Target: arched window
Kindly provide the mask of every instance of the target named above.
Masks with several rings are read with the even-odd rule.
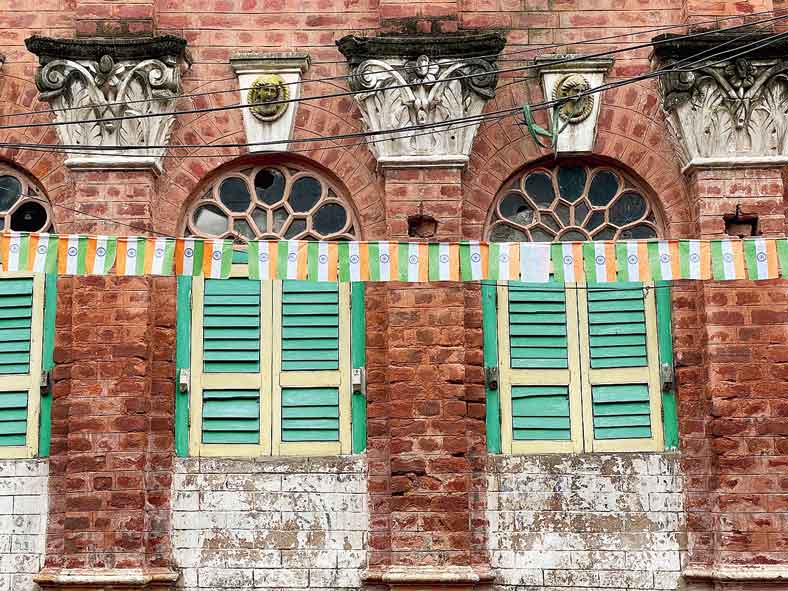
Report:
[[[179,444],[179,454],[245,456],[278,455],[341,455],[364,447],[356,442],[364,424],[351,408],[351,355],[364,346],[363,331],[354,331],[351,344],[351,326],[364,326],[363,288],[345,284],[296,281],[252,281],[245,276],[246,253],[239,244],[232,275],[229,279],[181,278],[178,306],[191,307],[190,323],[180,323],[178,345],[191,344],[181,369],[189,369],[190,420],[176,424],[177,441],[188,441],[188,449]],[[343,188],[327,174],[302,163],[278,160],[238,166],[217,176],[188,208],[182,227],[184,234],[209,238],[328,240],[359,239],[360,227]]]
[[[673,396],[661,390],[660,361],[669,368],[671,360],[660,360],[660,340],[670,341],[669,296],[663,289],[660,298],[641,284],[623,283],[590,284],[580,277],[578,285],[511,283],[495,287],[496,305],[485,307],[486,326],[493,327],[498,341],[499,396],[492,403],[500,402],[500,433],[487,434],[492,450],[512,453],[654,451],[676,446],[673,404],[662,416],[663,396]],[[656,238],[661,229],[644,188],[626,173],[612,167],[575,160],[558,161],[533,167],[514,177],[499,192],[488,216],[487,235],[490,241],[525,242],[581,241]]]
[[[356,239],[358,226],[353,211],[340,196],[342,192],[324,175],[315,170],[287,165],[265,165],[261,166],[246,166],[223,174],[205,190],[200,198],[189,208],[185,229],[188,234],[205,237],[228,237],[237,236],[247,239],[292,239],[313,240]]]
[[[43,232],[51,230],[52,224],[52,219],[50,206],[39,187],[25,175],[8,165],[0,164],[0,230]]]
[[[574,161],[560,162],[541,165],[516,176],[499,192],[492,210],[489,225],[489,241],[534,241],[538,242],[637,239],[655,238],[659,235],[657,220],[643,189],[626,173],[604,165],[593,165]]]

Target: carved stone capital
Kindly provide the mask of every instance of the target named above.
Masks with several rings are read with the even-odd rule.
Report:
[[[677,70],[659,78],[660,93],[669,131],[678,157],[684,168],[741,165],[780,165],[788,163],[788,72],[787,47],[784,39],[749,52],[747,48],[757,46],[759,33],[748,34],[745,41],[725,33],[704,36],[698,40],[673,40],[673,35],[663,35],[654,39],[654,68],[673,68]],[[696,58],[705,50],[714,50],[707,61],[696,64]],[[732,59],[722,61],[717,53],[724,50]],[[692,66],[682,69],[682,63],[692,62]],[[738,48],[746,42],[748,47]]]
[[[50,103],[55,113],[55,122],[64,124],[56,127],[62,145],[91,154],[74,154],[67,156],[66,165],[73,168],[104,169],[108,168],[161,170],[161,159],[165,150],[154,146],[168,144],[174,117],[175,100],[181,91],[181,70],[187,62],[184,58],[185,40],[172,36],[143,39],[57,39],[34,36],[26,40],[27,49],[39,57],[40,65],[36,75],[39,98]],[[100,149],[106,146],[132,148],[122,152]],[[112,119],[137,115],[145,117],[117,120]]]
[[[495,95],[497,77],[495,59],[505,45],[505,38],[498,34],[461,34],[436,36],[365,38],[346,36],[337,42],[339,49],[348,60],[350,67],[349,83],[361,112],[366,129],[374,134],[368,138],[369,147],[382,167],[461,167],[467,163],[473,140],[479,123],[473,120],[452,124],[440,125],[449,120],[477,117],[481,113],[487,101]],[[400,133],[387,133],[406,130]]]

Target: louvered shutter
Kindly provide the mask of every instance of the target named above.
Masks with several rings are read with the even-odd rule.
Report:
[[[562,286],[511,282],[507,287],[500,287],[498,295],[499,361],[504,451],[519,453],[550,451],[579,451],[582,446],[582,431],[579,393],[580,387],[576,324],[577,320],[575,301],[567,296]]]
[[[258,455],[270,452],[271,349],[270,340],[272,290],[270,284],[239,277],[225,279],[194,278],[192,287],[191,406],[190,449],[193,455]]]
[[[277,301],[274,312],[274,334],[280,336],[274,344],[274,384],[272,437],[273,453],[285,455],[309,455],[350,453],[350,314],[349,285],[296,281],[285,281],[277,285]]]
[[[637,451],[658,450],[662,448],[662,434],[656,316],[653,289],[644,290],[642,284],[618,283],[594,286],[579,295],[582,366],[585,370],[583,382],[585,437],[587,451]]]
[[[44,276],[38,275],[34,277],[17,277],[0,279],[0,457],[35,457],[38,447],[40,392],[43,334]]]

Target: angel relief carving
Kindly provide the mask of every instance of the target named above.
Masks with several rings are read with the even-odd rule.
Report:
[[[75,41],[34,38],[28,39],[28,47],[42,59],[36,78],[40,99],[51,102],[56,122],[65,124],[57,126],[60,142],[67,147],[84,147],[81,154],[70,156],[65,164],[74,167],[102,168],[106,167],[159,168],[164,149],[159,147],[168,144],[174,119],[173,112],[176,98],[180,92],[180,56],[186,43],[176,38],[160,38],[140,47],[102,47],[101,43],[76,45]],[[101,149],[108,146],[130,148],[121,152]],[[147,50],[153,57],[143,57]]]

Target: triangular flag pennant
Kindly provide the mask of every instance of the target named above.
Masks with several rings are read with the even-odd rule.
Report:
[[[777,254],[776,241],[772,239],[757,238],[744,240],[744,253],[747,266],[747,275],[749,279],[756,280],[770,279],[778,277],[778,258]]]

